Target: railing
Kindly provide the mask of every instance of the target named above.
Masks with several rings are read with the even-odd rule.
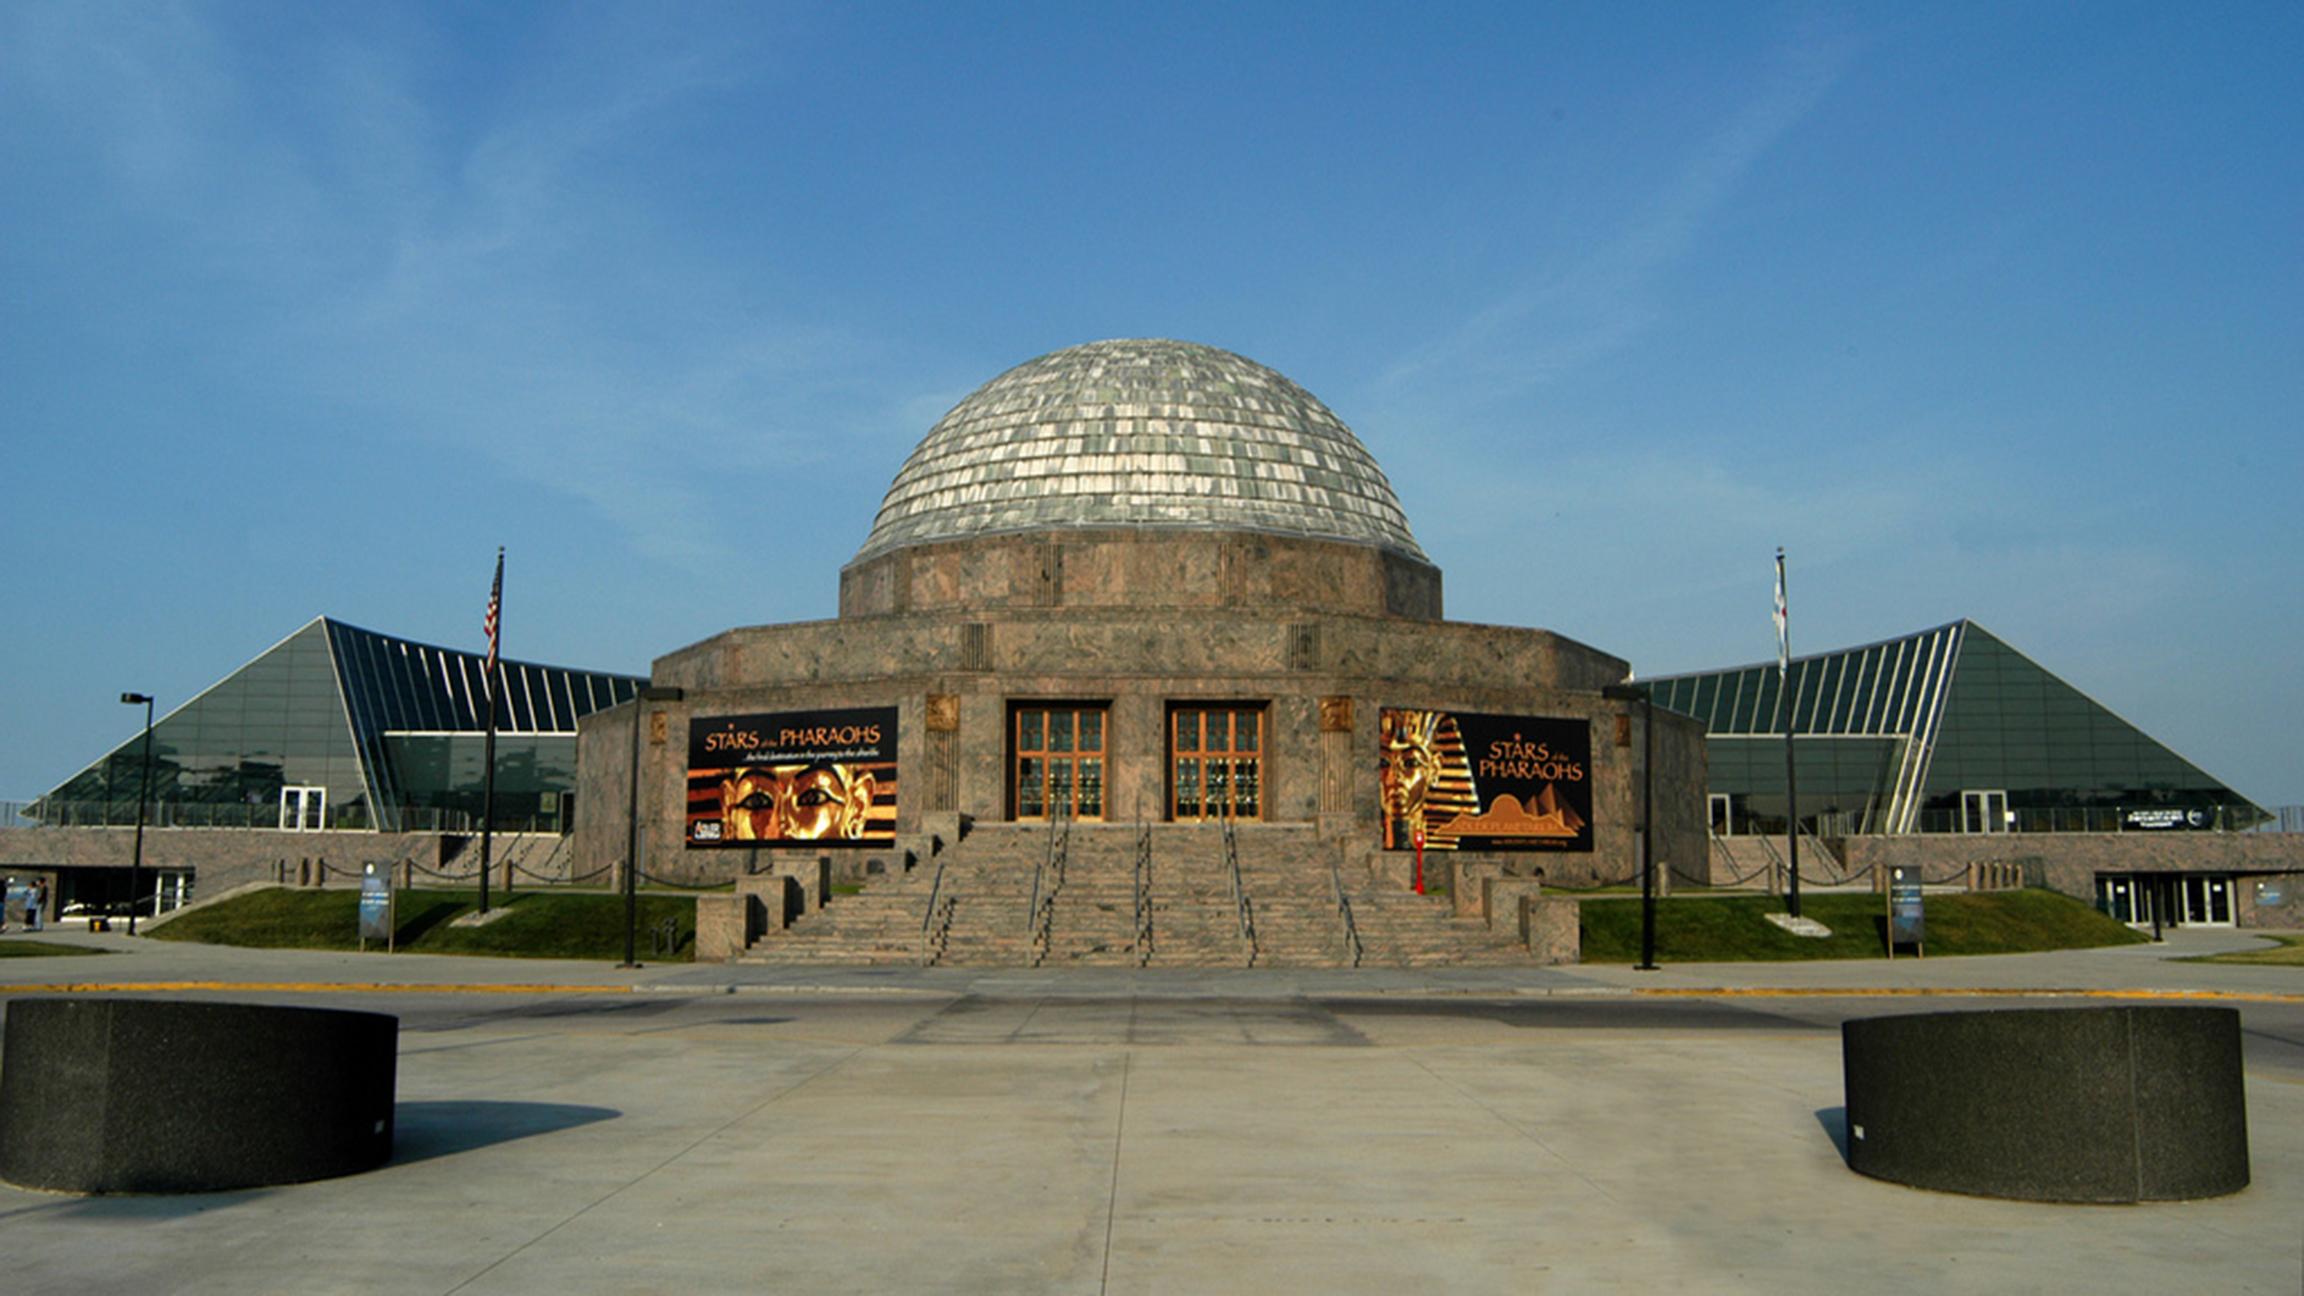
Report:
[[[1135,853],[1135,907],[1133,945],[1135,961],[1139,967],[1147,965],[1153,949],[1152,859],[1151,832],[1148,824],[1140,820]]]
[[[1332,858],[1329,862],[1333,890],[1338,909],[1343,940],[1349,967],[1360,967],[1364,954],[1364,947],[1357,928],[1355,915],[1347,893],[1342,883],[1340,869]]]
[[[1045,959],[1052,943],[1052,927],[1056,896],[1063,882],[1068,852],[1069,815],[1067,806],[1053,807],[1047,852],[1036,871],[1026,927],[1031,954],[1030,966],[1039,966]]]
[[[947,861],[940,851],[921,925],[919,962],[921,966],[931,966],[941,959],[948,944],[953,907],[953,897],[945,892],[944,883]]]
[[[1747,873],[1737,874],[1734,854],[1720,834],[1708,830],[1708,836],[1715,853],[1721,861],[1726,877],[1726,881],[1715,881],[1708,884],[1716,888],[1728,888],[1741,887],[1769,872],[1773,864],[1765,863]],[[1773,847],[1770,853],[1773,859]]]
[[[215,802],[155,800],[145,806],[145,825],[157,829],[209,828],[284,831],[380,831],[372,807],[361,801],[326,806],[321,829],[283,828],[278,803]],[[139,819],[134,801],[34,801],[0,802],[0,827],[134,827]],[[393,811],[401,832],[479,832],[481,816],[465,810],[433,806],[400,806]],[[558,815],[512,815],[499,812],[495,817],[496,832],[562,834],[566,828]]]
[[[1239,934],[1247,950],[1247,966],[1254,966],[1259,953],[1253,917],[1252,903],[1248,895],[1238,860],[1237,842],[1233,815],[1226,813],[1222,819],[1222,847],[1231,882]]]
[[[2200,831],[2304,833],[2304,806],[2268,807],[2261,811],[2238,805],[2167,806],[2153,805],[2018,807],[1993,812],[2007,816],[1990,831],[1971,831],[1967,812],[1954,806],[1918,810],[1910,830],[1920,834],[1990,836],[2037,833],[2090,834],[2182,830]],[[1825,810],[1803,814],[1803,830],[1831,837],[1885,835],[1874,831],[1873,816],[1863,811]],[[1728,837],[1783,837],[1785,821],[1783,815],[1744,813],[1735,816]],[[2185,817],[2186,823],[2155,825],[2131,823],[2132,814]]]

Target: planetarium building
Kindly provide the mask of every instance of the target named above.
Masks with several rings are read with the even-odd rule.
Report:
[[[647,876],[701,885],[742,878],[723,946],[823,949],[899,956],[924,939],[935,957],[1385,959],[1414,960],[1442,901],[1413,894],[1420,875],[1468,915],[1488,916],[1498,888],[1623,879],[1636,867],[1645,790],[1659,857],[1705,852],[1703,726],[1620,697],[1627,662],[1547,631],[1446,621],[1441,580],[1374,456],[1323,403],[1279,373],[1222,349],[1174,341],[1128,340],[1077,346],[1026,362],[986,383],[939,420],[902,465],[840,584],[837,619],[733,629],[658,659],[643,697],[580,722],[577,870],[616,865],[635,851]],[[819,913],[827,873],[866,884]],[[1030,933],[1030,950],[1005,948],[1003,933]]]

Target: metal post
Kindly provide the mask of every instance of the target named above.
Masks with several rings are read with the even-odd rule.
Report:
[[[1787,912],[1792,917],[1801,917],[1798,835],[1798,819],[1794,741],[1796,718],[1793,680],[1790,671],[1788,625],[1780,637],[1780,701],[1783,708],[1787,789]],[[1784,552],[1779,548],[1777,557],[1778,587],[1780,594],[1785,586]]]
[[[639,801],[641,781],[640,765],[642,753],[641,732],[645,716],[645,703],[641,691],[636,691],[634,699],[633,736],[631,751],[630,808],[627,858],[621,874],[625,905],[625,942],[623,968],[637,968],[636,953],[637,906],[636,877],[640,848]]]
[[[490,882],[494,796],[496,731],[498,719],[498,688],[494,670],[487,673],[487,729],[484,744],[484,775],[479,900],[479,913],[486,914],[490,909]]]
[[[1653,805],[1653,695],[1645,687],[1642,691],[1643,715],[1643,777],[1641,818],[1642,833],[1642,955],[1637,970],[1656,970],[1655,956],[1656,930]]]
[[[1648,685],[1630,682],[1602,687],[1602,697],[1622,703],[1637,700],[1642,704],[1642,778],[1638,829],[1640,845],[1639,865],[1642,889],[1642,957],[1637,970],[1655,970],[1655,886],[1653,829],[1653,698]],[[1629,724],[1629,711],[1619,719]]]
[[[620,968],[636,968],[637,900],[637,883],[643,852],[643,841],[639,809],[641,796],[642,728],[646,718],[646,703],[679,700],[685,696],[682,689],[670,687],[643,687],[635,692],[634,703],[628,856],[623,872],[623,888],[625,903],[625,956]]]
[[[138,812],[130,877],[130,898],[127,933],[132,936],[136,934],[138,899],[141,888],[141,859],[151,781],[152,763],[153,696],[141,693],[125,692],[119,697],[122,704],[142,704],[146,710],[142,751],[143,755]]]

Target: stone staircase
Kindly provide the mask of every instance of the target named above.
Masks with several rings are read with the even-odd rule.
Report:
[[[756,942],[742,958],[746,962],[858,964],[915,963],[968,966],[1247,966],[1274,967],[1528,965],[1529,957],[1510,929],[1492,932],[1479,920],[1455,918],[1448,902],[1344,876],[1360,942],[1355,955],[1336,900],[1335,845],[1309,826],[1244,824],[1233,833],[1251,931],[1244,936],[1221,824],[1132,825],[1076,822],[1055,833],[1047,824],[979,823],[902,877],[884,878]],[[1137,937],[1137,858],[1149,837],[1149,940]],[[1032,920],[1035,879],[1044,887],[1045,926]]]

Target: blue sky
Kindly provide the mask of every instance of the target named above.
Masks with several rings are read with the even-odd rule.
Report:
[[[733,625],[822,617],[898,463],[943,409],[1017,361],[1097,337],[1174,336],[1235,349],[1304,383],[1354,427],[1388,469],[1458,619],[1549,627],[1661,673],[1767,659],[1771,555],[1790,550],[1796,651],[1849,646],[1969,615],[2259,802],[2304,804],[2300,487],[2304,489],[2304,5],[2260,4],[897,5],[18,3],[0,7],[0,414],[9,631],[0,643],[0,798],[35,796],[135,729],[124,688],[180,703],[316,614],[449,646],[476,647],[494,548],[508,546],[507,654],[620,671]]]

